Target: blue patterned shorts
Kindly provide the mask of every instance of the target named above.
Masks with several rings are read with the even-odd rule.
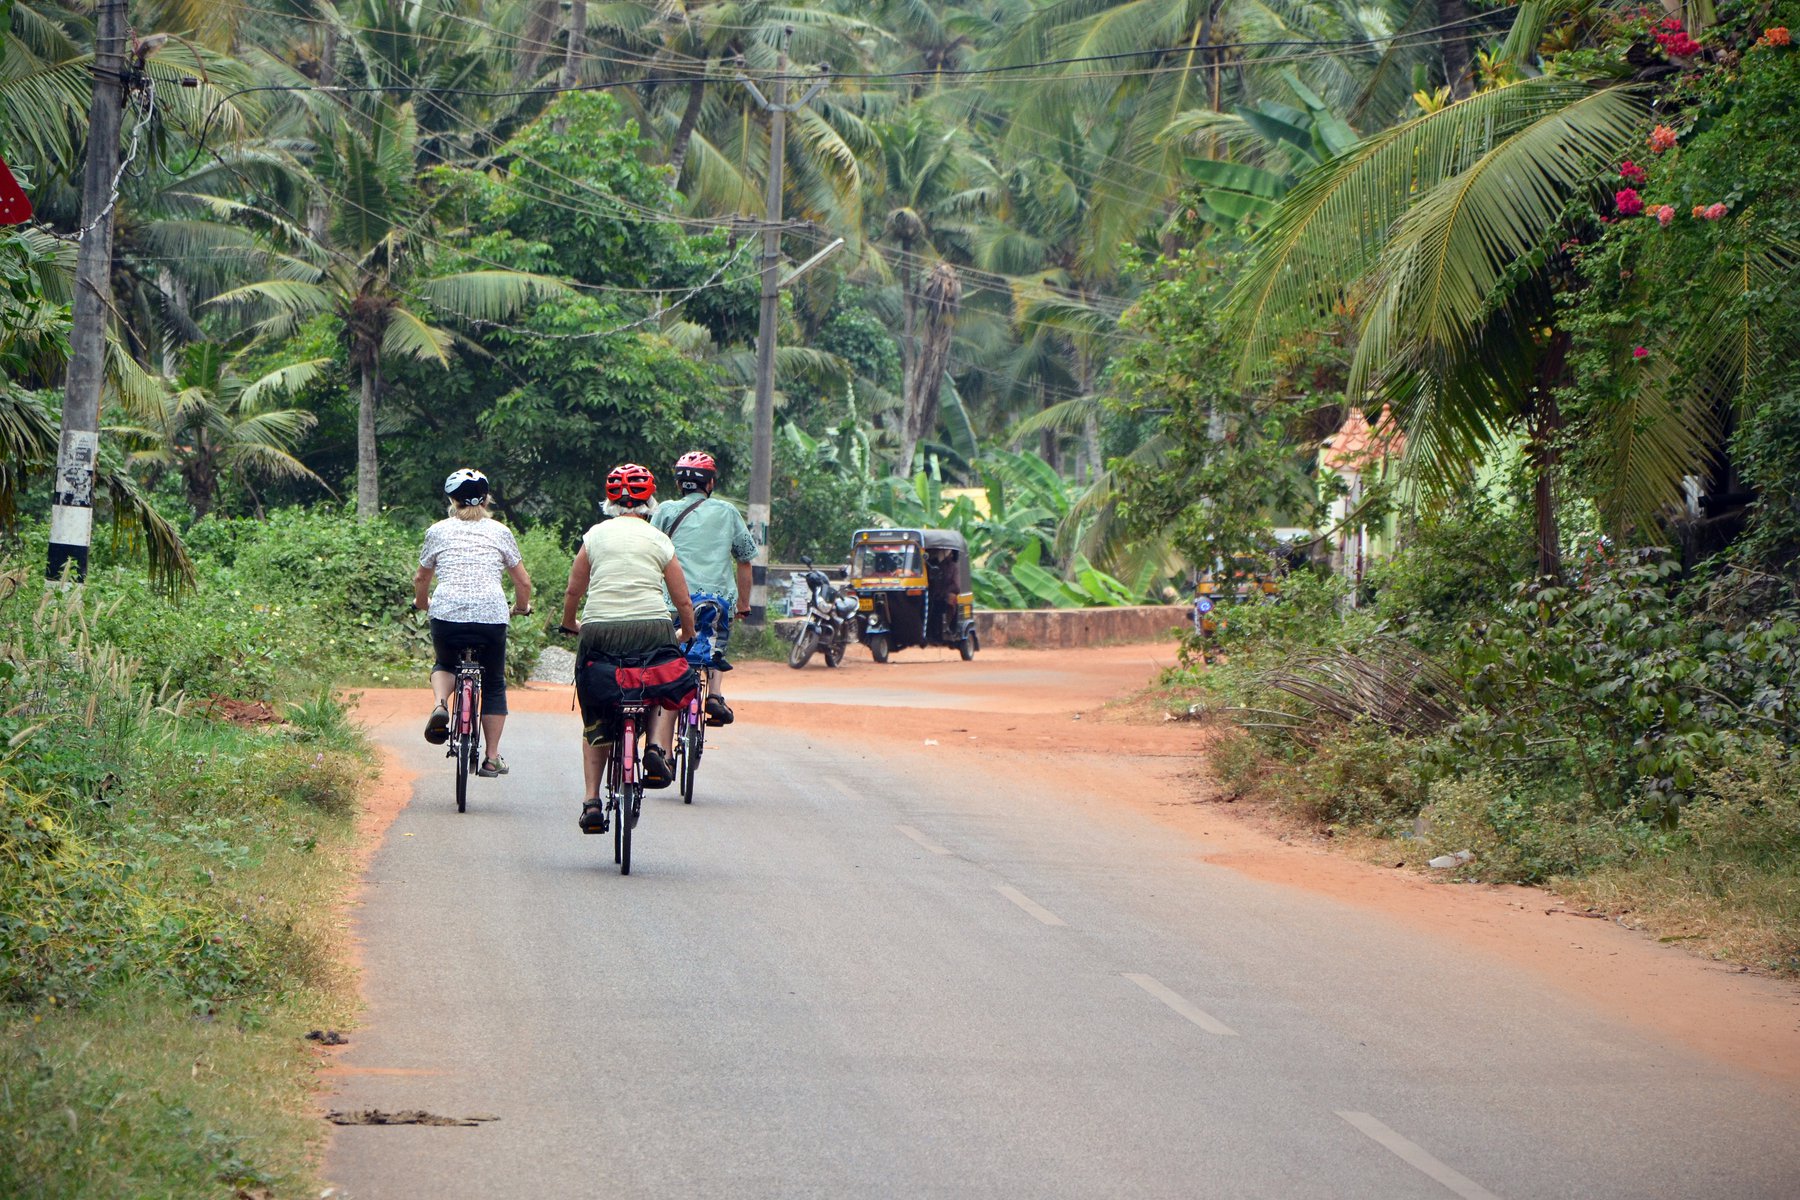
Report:
[[[697,668],[709,668],[721,671],[733,669],[725,657],[729,642],[732,622],[732,606],[724,596],[703,592],[693,592],[692,597],[695,608],[696,637],[687,650],[688,661]]]

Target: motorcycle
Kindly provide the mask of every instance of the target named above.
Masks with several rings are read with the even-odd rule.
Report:
[[[805,618],[790,651],[788,662],[793,669],[802,669],[816,652],[821,652],[828,667],[837,667],[854,635],[859,616],[859,600],[853,591],[834,587],[822,572],[812,568],[812,559],[803,556],[802,561],[808,568],[798,583],[790,583],[790,612]]]

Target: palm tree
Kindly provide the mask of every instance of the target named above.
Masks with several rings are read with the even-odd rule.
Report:
[[[281,367],[253,381],[238,376],[232,369],[222,345],[202,341],[185,347],[180,374],[171,380],[142,376],[134,387],[120,389],[130,424],[109,429],[137,446],[127,460],[134,465],[179,473],[196,520],[205,517],[212,509],[226,472],[274,479],[305,479],[324,486],[324,482],[293,455],[300,441],[317,421],[310,411],[271,407],[274,397],[304,388],[332,364],[329,358],[307,360]]]
[[[11,527],[19,495],[30,479],[49,475],[56,467],[60,435],[60,416],[40,388],[63,371],[68,327],[68,305],[74,281],[74,248],[39,231],[0,232],[0,268],[13,284],[0,292],[0,527]],[[194,569],[177,531],[155,508],[117,458],[111,446],[103,442],[96,480],[110,501],[114,528],[128,544],[142,544],[152,578],[170,589],[194,582]],[[111,357],[115,382],[119,365],[129,361],[115,348]]]
[[[458,336],[439,322],[506,322],[534,301],[570,293],[567,284],[545,276],[505,269],[466,269],[461,257],[438,238],[417,186],[418,130],[410,104],[381,106],[370,120],[346,113],[319,147],[313,168],[330,206],[324,239],[316,239],[286,216],[214,199],[220,209],[249,215],[290,250],[271,256],[267,278],[230,289],[213,300],[214,305],[245,305],[264,313],[257,332],[269,340],[287,337],[308,319],[327,315],[335,325],[358,381],[357,501],[360,520],[373,520],[379,512],[377,421],[384,363],[413,359],[448,367]]]
[[[964,287],[952,258],[968,261],[980,212],[994,201],[997,180],[992,166],[972,149],[967,131],[943,122],[922,104],[876,129],[880,153],[878,187],[867,203],[880,206],[880,227],[869,243],[867,269],[897,280],[900,306],[903,397],[899,452],[895,460],[896,475],[910,478],[916,445],[935,433],[940,396]]]
[[[1436,41],[1403,36],[1433,24],[1431,0],[1398,0],[1362,5],[1347,2],[1291,3],[1286,0],[1095,0],[1042,5],[1020,23],[992,59],[999,65],[1021,65],[1052,58],[1129,54],[1116,71],[1099,70],[1091,63],[1073,62],[1000,103],[1010,119],[1006,139],[1015,150],[1030,153],[1048,139],[1082,147],[1093,160],[1080,250],[1089,269],[1105,268],[1118,245],[1157,221],[1185,184],[1183,146],[1163,134],[1172,122],[1201,109],[1221,113],[1268,96],[1289,99],[1288,78],[1293,78],[1335,112],[1350,114],[1352,120],[1378,126],[1398,115],[1414,87],[1413,71],[1440,72]],[[1295,44],[1333,42],[1333,53],[1309,55],[1289,66]]]
[[[1305,174],[1257,240],[1255,260],[1233,293],[1229,306],[1243,337],[1242,371],[1257,373],[1283,336],[1348,305],[1359,334],[1346,394],[1355,399],[1372,392],[1391,404],[1408,436],[1409,454],[1427,483],[1441,489],[1459,481],[1497,439],[1523,428],[1535,461],[1540,570],[1555,575],[1559,565],[1552,487],[1559,416],[1553,396],[1565,373],[1568,338],[1556,325],[1557,241],[1570,202],[1587,193],[1639,138],[1647,99],[1635,89],[1540,77],[1497,87],[1381,132]],[[1639,449],[1666,455],[1675,444],[1651,438]]]

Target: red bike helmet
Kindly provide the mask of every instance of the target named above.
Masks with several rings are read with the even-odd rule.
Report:
[[[681,456],[675,464],[674,472],[679,488],[685,493],[702,489],[717,476],[717,464],[713,457],[704,451],[691,451]]]
[[[655,478],[649,469],[634,463],[626,463],[616,467],[607,475],[605,491],[608,502],[632,505],[645,503],[654,498],[656,488]]]

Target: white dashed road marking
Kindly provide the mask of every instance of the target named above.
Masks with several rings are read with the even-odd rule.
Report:
[[[931,840],[919,830],[907,824],[898,824],[894,827],[900,832],[917,843],[926,850],[937,855],[947,855],[951,853],[948,849]]]
[[[1193,1004],[1149,975],[1137,973],[1126,973],[1123,977],[1135,984],[1195,1025],[1209,1033],[1220,1036],[1236,1036],[1235,1031]]]
[[[1002,884],[995,887],[997,891],[1023,910],[1047,926],[1065,926],[1066,922],[1045,908],[1010,886]]]
[[[1497,1195],[1457,1172],[1414,1143],[1408,1140],[1369,1114],[1360,1112],[1338,1111],[1338,1115],[1351,1125],[1413,1167],[1465,1200],[1499,1200]]]

